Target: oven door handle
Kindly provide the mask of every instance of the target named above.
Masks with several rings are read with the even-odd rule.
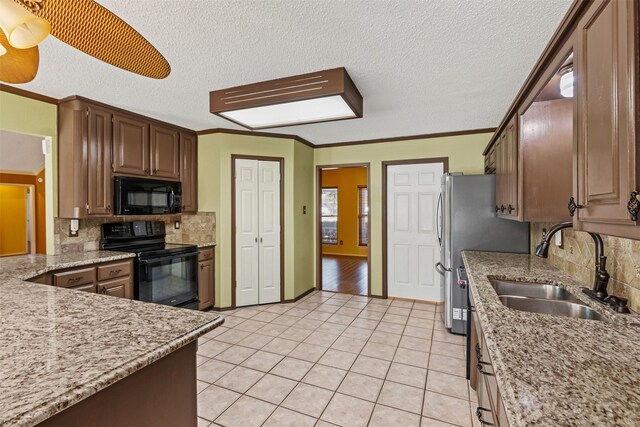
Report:
[[[176,255],[172,256],[156,257],[157,258],[144,259],[139,261],[141,265],[146,265],[155,263],[160,262],[182,258],[186,258],[197,257],[198,253],[196,252],[194,253],[189,253]]]

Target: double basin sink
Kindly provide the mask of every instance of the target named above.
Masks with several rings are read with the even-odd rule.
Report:
[[[550,284],[536,283],[491,279],[490,283],[495,290],[502,304],[509,308],[522,311],[539,313],[574,318],[594,320],[604,320],[602,316],[590,307],[583,303],[564,288]]]

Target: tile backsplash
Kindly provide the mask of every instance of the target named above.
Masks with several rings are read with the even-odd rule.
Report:
[[[116,218],[90,218],[80,220],[79,232],[77,237],[69,237],[69,227],[70,219],[58,218],[53,219],[55,228],[54,235],[55,253],[68,253],[98,250],[101,236],[101,224],[111,222],[137,221],[142,220],[164,221],[166,225],[166,241],[177,243],[185,242],[194,244],[209,243],[216,243],[216,217],[214,212],[199,212],[195,215],[173,215],[151,216],[120,216]],[[181,221],[181,229],[175,229],[174,225],[175,221]]]
[[[631,309],[640,313],[640,241],[610,236],[602,235],[607,259],[607,270],[611,276],[608,288],[608,293],[628,298]],[[593,284],[595,267],[595,248],[593,240],[588,233],[565,229],[563,233],[563,247],[556,246],[553,238],[549,256],[549,261],[578,280],[584,282],[587,287],[591,288]],[[532,239],[532,254],[542,237],[543,229],[550,229],[553,224],[549,223],[533,223],[531,227]]]

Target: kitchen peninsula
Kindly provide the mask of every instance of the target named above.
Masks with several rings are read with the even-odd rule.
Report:
[[[3,323],[0,333],[0,388],[0,425],[6,426],[139,425],[196,425],[196,362],[197,338],[222,324],[222,316],[206,313],[52,286],[30,283],[29,279],[50,271],[129,259],[133,254],[101,251],[48,256],[32,255],[0,259],[0,290],[3,295],[0,305],[0,317]]]

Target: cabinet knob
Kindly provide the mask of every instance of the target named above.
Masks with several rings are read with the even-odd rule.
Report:
[[[504,212],[506,209],[505,205],[501,205],[500,209],[501,213],[505,213]]]
[[[510,203],[508,206],[508,213],[511,214],[515,209]]]
[[[146,175],[149,175],[150,174],[150,170],[148,168],[146,169],[145,170]]]
[[[568,205],[568,210],[571,217],[575,215],[576,210],[583,208],[585,206],[577,204],[575,199],[574,197],[570,197]]]
[[[111,207],[109,203],[106,208],[107,212],[111,212]]]
[[[630,194],[632,195],[631,196],[629,202],[627,206],[629,212],[631,216],[632,221],[638,221],[638,216],[640,212],[640,194],[635,191]]]
[[[497,204],[495,207],[495,211],[497,214],[500,210],[500,208]]]

